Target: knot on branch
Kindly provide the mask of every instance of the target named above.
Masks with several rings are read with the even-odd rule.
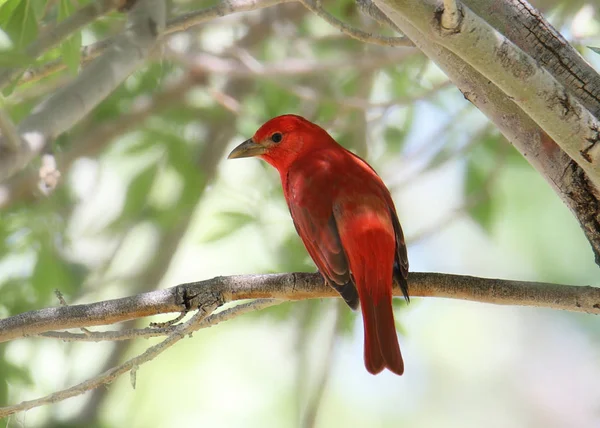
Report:
[[[219,307],[225,303],[225,298],[223,294],[223,284],[222,277],[217,277],[212,280],[185,284],[177,286],[176,294],[177,304],[181,305],[185,308],[185,312],[196,310],[201,310],[205,308],[214,306]]]
[[[460,33],[462,24],[464,17],[464,10],[459,0],[444,0],[442,5],[441,5],[435,10],[434,17],[436,25],[441,35],[446,36]]]

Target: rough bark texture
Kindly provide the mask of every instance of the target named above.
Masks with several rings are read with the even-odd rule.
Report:
[[[518,100],[506,93],[486,76],[464,60],[460,51],[453,52],[440,44],[440,37],[457,37],[461,35],[448,35],[432,34],[430,28],[426,24],[427,31],[422,31],[411,23],[412,16],[404,5],[398,8],[393,1],[375,1],[386,15],[431,59],[441,68],[471,102],[477,106],[499,129],[548,182],[576,217],[591,245],[596,262],[600,266],[600,217],[598,213],[600,193],[596,184],[590,180],[589,176],[557,143],[545,130],[543,124],[536,123],[524,109],[518,104]],[[555,67],[551,70],[563,68],[563,81],[573,82],[578,80],[564,78],[567,74],[581,70],[587,62],[571,49],[563,48],[569,60],[562,61],[575,65],[566,71],[559,61],[546,61]],[[512,33],[514,38],[520,40],[516,44],[523,47],[527,54],[548,56],[550,51],[546,48],[540,50],[543,45],[524,41],[524,37],[533,34],[528,31],[524,34]],[[472,4],[477,4],[485,18],[498,13],[497,7],[508,7],[509,2],[486,2],[482,0],[470,0]],[[586,69],[586,76],[579,76],[579,80],[593,81],[599,77],[593,70]],[[569,99],[575,99],[576,95],[569,95],[565,88],[563,100],[569,109],[571,105]],[[593,146],[598,137],[598,131],[591,128],[592,141],[588,141],[588,148]],[[540,34],[534,40],[542,37],[540,28],[545,28],[550,25],[544,21],[537,26],[536,32]],[[505,57],[511,66],[519,63],[509,55]],[[439,20],[441,11],[437,9],[430,18]],[[586,152],[580,154],[580,162],[585,162]],[[521,65],[514,73],[527,72]],[[592,105],[593,98],[588,97],[585,105]],[[500,27],[505,21],[497,20],[494,25]],[[551,109],[547,109],[548,122],[552,116]],[[530,5],[525,11],[533,17]],[[555,121],[560,122],[561,117],[554,117]],[[545,39],[552,39],[552,32]],[[490,6],[485,10],[481,4]],[[561,43],[557,37],[554,43]],[[576,93],[575,88],[568,93]],[[538,50],[533,49],[537,45]]]
[[[593,68],[538,11],[525,1],[521,0],[490,1],[472,0],[465,0],[464,3],[470,7],[476,14],[485,18],[488,23],[511,40],[520,48],[534,58],[545,68],[588,109],[597,117],[600,117],[600,76]]]
[[[104,325],[163,313],[186,312],[211,307],[217,300],[220,304],[247,299],[303,300],[313,298],[340,297],[332,287],[325,284],[321,275],[317,273],[291,273],[289,274],[247,275],[219,277],[208,280],[184,284],[167,289],[148,292],[129,297],[84,305],[63,306],[28,312],[0,320],[0,343],[54,330]],[[505,305],[535,306],[596,314],[600,314],[600,288],[521,281],[515,281],[436,273],[424,273],[412,272],[409,278],[409,288],[411,296],[450,298]],[[394,287],[394,295],[402,297],[402,290],[398,287]]]

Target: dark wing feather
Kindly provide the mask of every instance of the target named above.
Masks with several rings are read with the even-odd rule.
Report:
[[[352,309],[357,309],[359,303],[357,290],[350,273],[346,256],[343,249],[333,214],[325,221],[320,220],[311,214],[308,209],[290,202],[289,207],[296,229],[311,257],[326,280],[342,297]]]
[[[394,276],[398,283],[402,291],[406,301],[410,301],[408,290],[408,284],[407,282],[409,265],[406,244],[402,229],[397,215],[393,208],[390,208],[390,213],[396,237],[396,253],[394,267]]]

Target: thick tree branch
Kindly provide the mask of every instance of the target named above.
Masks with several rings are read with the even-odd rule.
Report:
[[[407,20],[427,38],[449,49],[492,82],[508,96],[542,128],[585,172],[596,188],[600,188],[600,123],[575,97],[571,96],[559,82],[544,68],[539,65],[535,60],[464,5],[462,9],[463,18],[459,30],[451,32],[444,31],[439,22],[438,2],[431,0],[376,0],[376,4],[403,30],[401,21]]]
[[[524,0],[498,0],[493,2],[478,0],[462,0],[466,5],[538,62],[552,74],[554,78],[580,100],[584,106],[600,119],[600,76],[596,71],[562,35],[533,7]]]
[[[115,380],[119,376],[129,371],[134,373],[141,364],[151,360],[185,336],[197,330],[254,310],[259,310],[285,300],[296,300],[337,296],[336,292],[325,284],[319,273],[294,273],[290,274],[255,275],[220,277],[205,281],[184,284],[168,289],[149,292],[129,297],[85,305],[63,306],[24,313],[0,321],[0,342],[33,335],[40,335],[68,340],[121,340],[128,338],[169,334],[164,341],[147,349],[144,353],[77,385],[41,398],[6,407],[0,408],[0,418],[35,407],[63,400],[83,393]],[[444,297],[507,305],[526,305],[600,314],[600,288],[585,286],[571,286],[543,283],[480,278],[456,275],[429,273],[412,273],[409,282],[411,296]],[[70,334],[53,330],[106,324],[138,318],[160,313],[198,311],[190,320],[182,324],[161,329],[154,335],[147,329],[116,333],[107,332],[101,333]],[[224,303],[247,299],[259,299],[214,314],[215,310]],[[401,291],[396,287],[394,295],[401,296]]]
[[[143,63],[163,30],[166,12],[164,0],[138,0],[129,14],[128,28],[105,54],[84,70],[75,81],[60,90],[37,107],[32,114],[22,121],[18,128],[23,141],[19,152],[12,152],[6,149],[4,141],[0,138],[0,181],[4,181],[22,168],[54,138],[69,129],[85,116],[100,102],[104,99],[126,78]]]
[[[598,188],[593,185],[584,172],[525,111],[518,106],[515,101],[479,72],[454,53],[432,40],[399,14],[390,9],[390,15],[401,29],[403,33],[416,42],[418,48],[436,63],[471,102],[489,118],[528,161],[549,183],[562,200],[575,215],[592,247],[598,266],[600,263],[600,205]]]
[[[0,320],[0,343],[55,330],[103,325],[164,313],[191,311],[206,306],[205,298],[216,298],[224,303],[247,299],[301,300],[314,298],[337,297],[336,292],[324,283],[319,273],[292,273],[291,274],[247,275],[214,278],[209,280],[184,284],[172,288],[144,293],[129,297],[89,304],[57,307],[31,311]],[[417,297],[443,297],[506,305],[535,306],[596,314],[600,314],[600,288],[587,286],[572,286],[544,283],[482,278],[438,273],[411,273],[409,284],[411,295]],[[400,296],[402,291],[395,289],[395,295]]]

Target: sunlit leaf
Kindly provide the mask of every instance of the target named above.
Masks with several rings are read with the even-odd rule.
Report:
[[[203,230],[200,241],[205,243],[214,242],[224,238],[228,236],[256,220],[254,216],[245,213],[239,212],[226,211],[218,214],[219,224],[211,229]]]
[[[157,164],[150,164],[135,177],[131,181],[128,187],[124,206],[120,216],[110,226],[117,227],[128,224],[135,219],[139,220],[142,210],[146,207],[148,196],[153,185],[159,168]]]
[[[7,50],[0,50],[0,67],[23,67],[28,65],[33,62],[33,58],[24,54],[20,51],[16,49],[11,49]]]
[[[9,0],[0,8],[0,24],[5,32],[10,36],[15,48],[21,50],[31,42],[36,39],[38,31],[38,25],[32,5],[32,0]]]
[[[465,195],[472,200],[472,206],[468,208],[468,212],[473,219],[485,229],[488,230],[491,225],[493,217],[492,201],[490,197],[488,189],[486,187],[486,180],[488,179],[490,172],[485,165],[479,163],[471,157],[467,163],[465,174]]]
[[[41,301],[47,300],[52,293],[57,289],[64,293],[72,293],[75,287],[73,274],[68,263],[60,256],[55,248],[49,245],[45,245],[40,249],[31,279],[35,292],[40,294],[36,298]]]
[[[384,134],[384,138],[387,145],[394,152],[399,152],[404,144],[407,133],[408,130],[406,128],[402,129],[392,126],[385,129]]]

